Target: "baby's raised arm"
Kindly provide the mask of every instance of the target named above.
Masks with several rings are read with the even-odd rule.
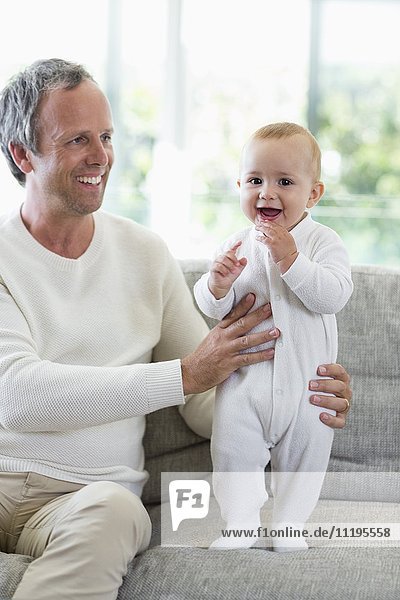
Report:
[[[247,259],[245,258],[238,259],[236,253],[242,242],[238,241],[225,253],[218,256],[211,265],[210,274],[208,281],[208,286],[210,291],[217,300],[225,297],[235,281],[239,276],[247,264]]]

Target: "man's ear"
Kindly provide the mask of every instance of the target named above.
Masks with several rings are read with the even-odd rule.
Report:
[[[306,205],[307,208],[311,208],[317,204],[323,195],[325,190],[325,187],[323,183],[319,181],[318,181],[316,182],[315,182],[310,193],[310,195]]]
[[[31,161],[31,152],[21,145],[10,142],[8,146],[9,151],[17,167],[25,174],[30,173],[33,169]]]

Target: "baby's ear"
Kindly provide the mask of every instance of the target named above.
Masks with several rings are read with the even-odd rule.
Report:
[[[311,190],[309,198],[306,205],[307,208],[311,208],[317,204],[323,195],[325,190],[324,184],[320,181],[316,181],[318,182],[315,182]]]

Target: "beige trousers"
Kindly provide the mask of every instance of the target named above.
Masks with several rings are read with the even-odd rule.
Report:
[[[13,597],[16,600],[115,600],[129,563],[136,554],[144,550],[149,544],[151,533],[150,519],[140,499],[121,485],[111,482],[97,482],[86,485],[65,482],[33,473],[2,473],[0,475],[0,550],[5,552],[27,554],[35,558],[26,571]]]

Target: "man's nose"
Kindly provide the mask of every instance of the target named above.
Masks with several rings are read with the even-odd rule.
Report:
[[[86,160],[88,164],[96,165],[104,167],[109,163],[109,155],[103,144],[102,140],[92,140],[88,148],[88,152]]]

